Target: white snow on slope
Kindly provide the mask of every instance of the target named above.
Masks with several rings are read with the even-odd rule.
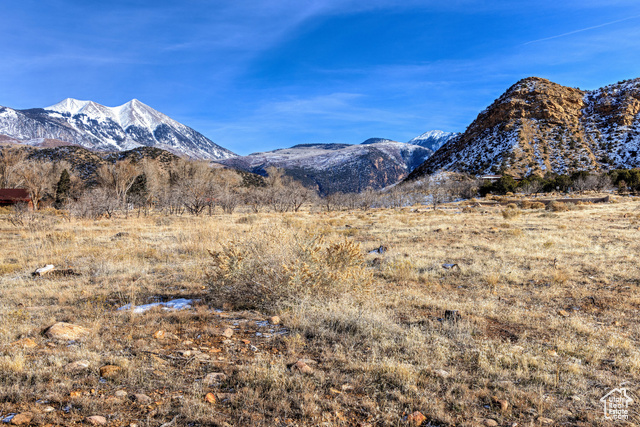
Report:
[[[109,107],[90,101],[85,101],[68,98],[60,102],[44,109],[64,113],[68,113],[73,116],[77,114],[83,114],[92,119],[102,122],[111,119],[125,130],[130,126],[138,126],[152,131],[161,124],[169,124],[174,127],[181,128],[185,126],[167,116],[150,107],[136,99],[134,99],[122,105],[115,107]]]
[[[454,132],[447,132],[439,130],[431,130],[420,135],[414,138],[407,142],[409,144],[422,146],[430,149],[436,152],[443,145],[458,134]]]

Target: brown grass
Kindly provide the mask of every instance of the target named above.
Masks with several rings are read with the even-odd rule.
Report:
[[[176,425],[403,425],[405,415],[421,410],[431,425],[477,425],[488,417],[502,424],[539,425],[542,416],[567,425],[604,425],[599,399],[612,388],[624,383],[635,399],[640,372],[637,256],[640,246],[637,214],[638,204],[622,197],[618,203],[592,205],[560,214],[527,209],[506,221],[500,208],[441,211],[406,209],[350,212],[216,215],[212,217],[150,217],[89,221],[67,219],[50,212],[22,226],[0,220],[0,412],[34,411],[34,423],[70,425],[89,415],[107,416],[111,425],[160,425],[176,417]],[[192,310],[174,312],[157,309],[141,314],[115,310],[126,303],[139,304],[183,297],[200,299]],[[89,337],[76,343],[56,343],[41,333],[55,321],[69,321],[89,328]],[[46,264],[72,269],[81,275],[34,278],[29,273]],[[107,363],[122,367],[120,377],[101,381],[97,370]],[[117,390],[149,395],[151,405],[114,397]],[[90,369],[72,374],[63,368],[76,360],[88,360]],[[226,380],[206,386],[201,380],[210,372],[225,372]],[[313,372],[307,375],[290,368],[298,359],[306,359]],[[444,320],[444,310],[459,310],[460,321]],[[13,342],[28,336],[37,347],[23,348]],[[260,323],[275,313],[282,318],[282,325]],[[208,392],[216,393],[220,402],[211,405],[203,399]],[[366,254],[382,244],[389,249],[381,254]],[[228,326],[235,329],[230,339],[220,335]],[[157,330],[166,332],[164,340],[152,337]],[[459,268],[444,269],[442,264],[457,264]],[[505,411],[497,401],[509,401]],[[635,408],[632,421],[639,422]]]

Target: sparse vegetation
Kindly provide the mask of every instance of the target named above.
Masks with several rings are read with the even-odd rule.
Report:
[[[115,212],[111,219],[84,219],[45,209],[20,222],[12,221],[12,209],[0,209],[0,237],[3,250],[0,265],[0,408],[5,413],[32,411],[35,423],[70,425],[90,415],[103,415],[113,424],[161,425],[175,419],[175,425],[404,425],[407,415],[420,410],[426,417],[425,425],[477,425],[490,418],[501,424],[537,425],[547,418],[558,424],[602,424],[599,399],[615,385],[639,381],[637,263],[631,254],[638,253],[638,205],[623,197],[617,204],[592,204],[561,213],[489,205],[462,211],[462,204],[449,204],[436,211],[415,207],[321,210],[307,203],[296,212],[254,212],[246,205],[226,214],[219,210],[210,215],[170,215],[158,208],[138,217]],[[53,340],[42,331],[59,320],[87,327],[89,336],[73,342]],[[171,312],[156,308],[142,314],[117,308],[179,298],[194,298],[192,309]],[[31,277],[32,271],[49,263],[76,274]],[[115,376],[101,379],[100,368],[111,364]],[[505,222],[502,211],[520,211]],[[210,373],[223,373],[214,380],[203,381]],[[460,316],[445,316],[445,310],[457,310]],[[151,397],[144,404],[135,393]],[[496,202],[478,198],[473,203]]]

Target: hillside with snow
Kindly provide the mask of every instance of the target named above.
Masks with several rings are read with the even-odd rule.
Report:
[[[251,154],[218,161],[226,166],[249,172],[265,175],[268,167],[276,167],[284,169],[286,173],[322,194],[329,194],[337,192],[358,192],[368,189],[379,189],[398,182],[406,177],[412,170],[423,162],[433,152],[427,148],[380,138],[376,138],[357,145],[341,144],[302,144],[289,148]]]
[[[39,146],[53,140],[60,144],[67,143],[98,151],[123,151],[145,146],[163,149],[180,156],[196,159],[212,160],[233,157],[234,153],[218,145],[193,129],[178,122],[135,99],[116,107],[109,107],[90,101],[84,101],[68,98],[52,106],[40,109],[17,110],[6,107],[0,107],[0,135],[30,145]]]
[[[439,130],[433,130],[424,133],[414,138],[407,142],[409,144],[418,145],[429,149],[435,152],[447,142],[453,138],[459,135],[459,133],[453,132],[446,132]]]
[[[577,171],[607,171],[612,169],[640,167],[640,79],[619,82],[596,90],[588,91],[563,86],[542,78],[530,77],[517,82],[478,116],[465,132],[452,138],[410,175],[409,179],[443,170],[476,174],[491,173],[505,173],[518,177],[534,174],[543,175],[548,172],[561,173],[571,173]]]

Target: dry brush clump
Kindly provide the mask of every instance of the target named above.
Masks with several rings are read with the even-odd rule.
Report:
[[[221,244],[221,249],[217,251],[210,251],[214,266],[208,276],[210,293],[213,302],[219,305],[230,304],[237,308],[258,308],[272,312],[280,304],[288,304],[308,297],[327,298],[336,298],[345,293],[353,294],[366,291],[372,280],[372,274],[366,267],[363,255],[359,244],[349,240],[331,240],[310,232],[302,232],[282,227],[255,230],[248,234],[241,235]]]

